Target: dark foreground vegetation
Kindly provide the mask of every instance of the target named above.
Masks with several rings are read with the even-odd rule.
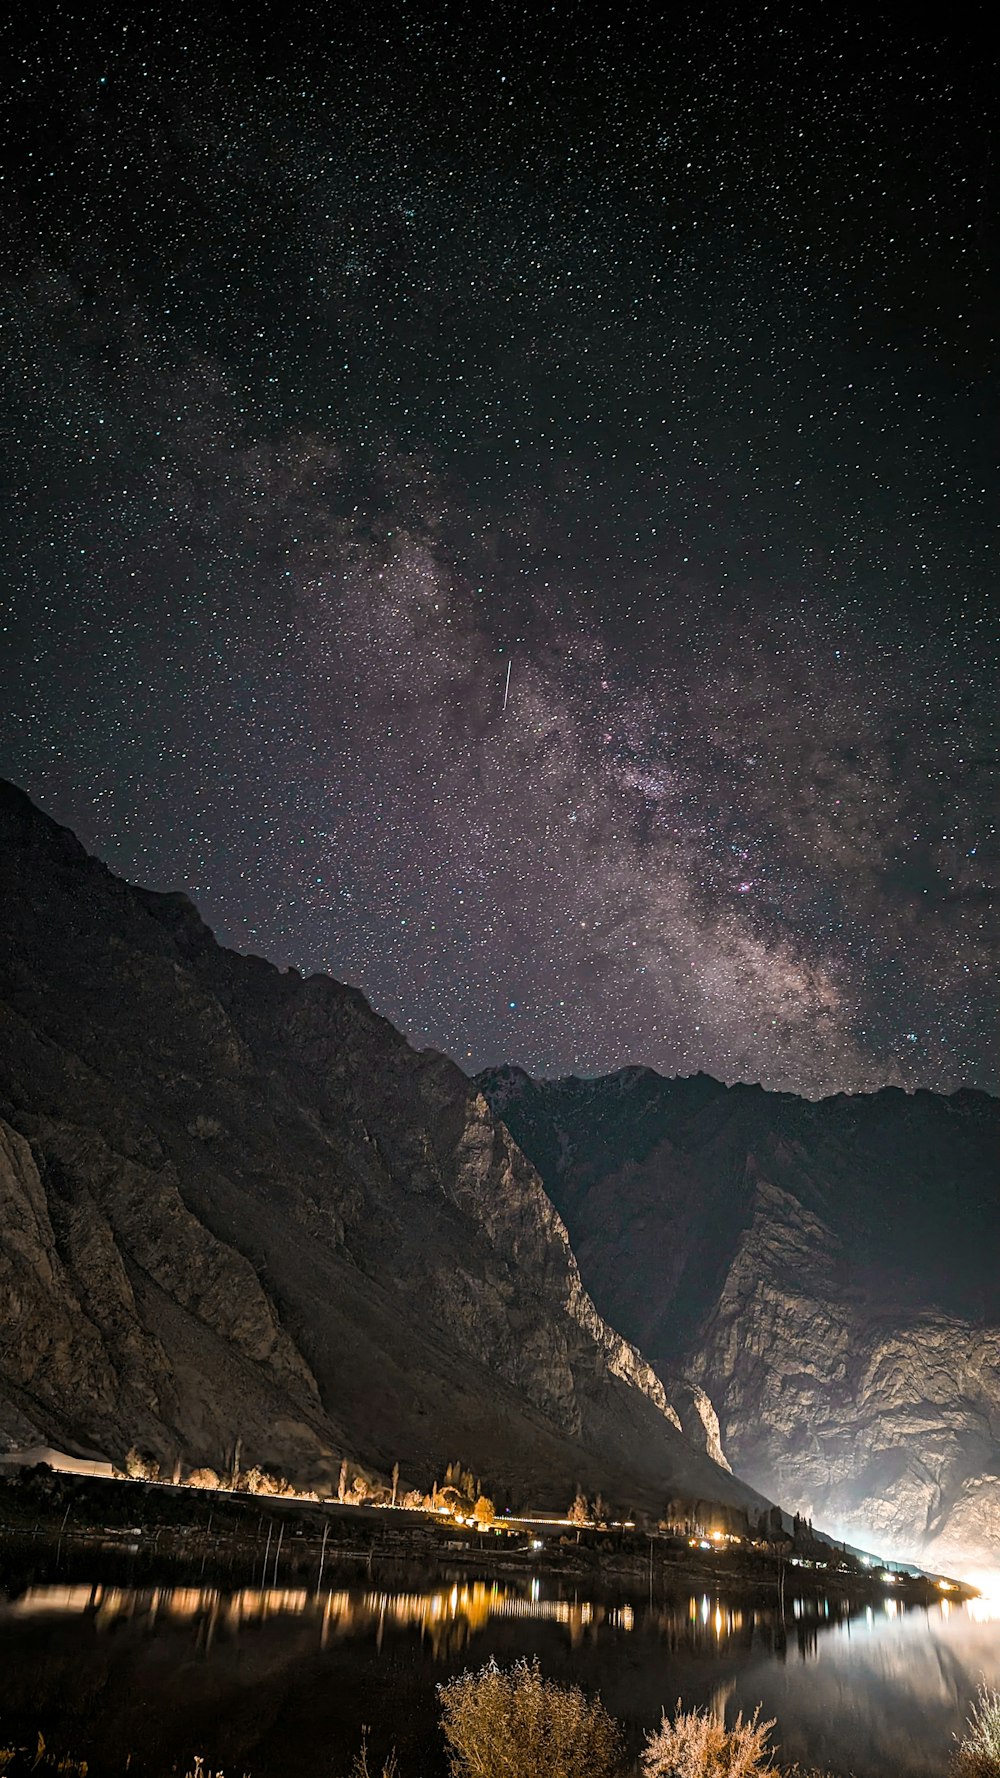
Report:
[[[759,1778],[834,1778],[815,1769],[779,1767],[770,1748],[775,1721],[761,1721],[759,1708],[748,1721],[739,1714],[730,1728],[711,1710],[684,1711],[680,1700],[671,1716],[665,1711],[659,1728],[647,1735],[637,1766],[625,1762],[622,1731],[598,1700],[588,1700],[579,1688],[560,1686],[541,1677],[537,1664],[521,1661],[504,1673],[491,1664],[476,1673],[466,1673],[439,1687],[443,1729],[453,1778],[587,1778],[626,1778],[637,1771],[644,1778]],[[983,1688],[971,1709],[968,1730],[951,1763],[951,1778],[1000,1778],[1000,1695]],[[356,1778],[370,1778],[363,1752],[356,1766]],[[392,1760],[383,1769],[382,1778],[402,1778]]]
[[[542,1676],[537,1661],[521,1660],[505,1671],[491,1662],[476,1672],[467,1671],[438,1687],[443,1735],[451,1778],[766,1778],[836,1778],[817,1769],[777,1765],[770,1743],[775,1721],[761,1721],[759,1708],[748,1721],[739,1714],[731,1727],[709,1710],[684,1710],[679,1700],[672,1716],[665,1711],[659,1728],[647,1735],[638,1763],[626,1760],[624,1732],[598,1698],[588,1698],[579,1687],[561,1685]],[[967,1731],[950,1761],[947,1778],[1000,1778],[1000,1694],[983,1687],[970,1709]],[[37,1771],[59,1772],[67,1778],[87,1778],[87,1761],[50,1753],[40,1733],[34,1746],[0,1745],[0,1773],[10,1778]],[[365,1743],[353,1762],[350,1778],[407,1778],[394,1753],[373,1766]],[[223,1778],[223,1774],[207,1772],[197,1756],[184,1778]],[[140,1752],[133,1767],[145,1770]]]

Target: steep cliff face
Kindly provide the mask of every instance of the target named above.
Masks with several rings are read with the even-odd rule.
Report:
[[[678,1373],[704,1392],[719,1415],[722,1450],[736,1471],[763,1491],[862,1544],[911,1552],[939,1568],[1000,1564],[1000,1104],[986,1095],[880,1094],[812,1103],[698,1077],[670,1082],[639,1068],[597,1081],[534,1082],[517,1069],[481,1076],[480,1085],[542,1176],[566,1221],[584,1278],[601,1312],[641,1345],[665,1380],[690,1437],[698,1433],[694,1414],[684,1408]]]
[[[244,1461],[274,1465],[304,1484],[329,1485],[344,1453],[384,1471],[399,1458],[405,1477],[425,1483],[456,1455],[520,1496],[562,1505],[577,1482],[653,1508],[674,1492],[745,1503],[751,1493],[684,1438],[659,1376],[599,1315],[583,1286],[563,1225],[533,1169],[475,1087],[441,1055],[417,1052],[354,991],[324,977],[302,978],[220,948],[184,896],[155,894],[124,885],[10,786],[0,786],[0,1433],[20,1445],[36,1438],[119,1459],[133,1442],[170,1461],[223,1467],[240,1439]]]

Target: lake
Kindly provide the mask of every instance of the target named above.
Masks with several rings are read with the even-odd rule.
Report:
[[[467,1666],[537,1654],[545,1673],[600,1691],[606,1706],[625,1723],[634,1750],[665,1706],[715,1704],[731,1716],[762,1702],[785,1759],[820,1763],[857,1778],[940,1778],[979,1679],[1000,1686],[1000,1623],[985,1603],[904,1610],[889,1596],[877,1607],[847,1609],[843,1601],[787,1598],[783,1622],[776,1606],[699,1592],[663,1600],[639,1589],[614,1593],[539,1577],[507,1577],[381,1563],[326,1570],[320,1587],[130,1585],[99,1578],[79,1555],[62,1579],[37,1578],[0,1592],[0,1741],[30,1742],[41,1728],[50,1747],[88,1760],[92,1778],[125,1771],[183,1773],[196,1753],[232,1778],[345,1778],[366,1724],[373,1755],[398,1746],[401,1778],[443,1778],[445,1767],[437,1723],[434,1684]]]

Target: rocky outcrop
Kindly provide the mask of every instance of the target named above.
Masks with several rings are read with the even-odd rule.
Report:
[[[710,1399],[726,1458],[757,1488],[858,1544],[917,1557],[944,1571],[1000,1567],[1000,1104],[983,1094],[886,1093],[814,1103],[698,1077],[670,1082],[639,1068],[597,1081],[534,1082],[514,1068],[482,1076],[479,1084],[540,1172],[564,1219],[598,1309],[644,1348],[664,1379],[688,1437],[697,1437],[696,1415],[684,1400],[682,1378]],[[703,1416],[705,1450],[719,1458],[712,1418]]]
[[[582,1283],[565,1227],[529,1163],[479,1091],[443,1056],[415,1050],[354,991],[325,977],[303,978],[221,948],[184,895],[160,895],[123,884],[9,785],[0,798],[0,1431],[9,1443],[42,1443],[120,1461],[134,1443],[162,1461],[227,1472],[239,1442],[243,1458],[322,1489],[335,1480],[342,1455],[425,1486],[456,1456],[517,1498],[564,1505],[577,1484],[653,1511],[679,1493],[743,1504],[757,1497],[683,1437],[660,1376],[599,1314]]]

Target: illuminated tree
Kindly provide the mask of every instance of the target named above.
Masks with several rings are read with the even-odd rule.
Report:
[[[160,1468],[158,1460],[153,1456],[141,1453],[134,1445],[129,1451],[126,1457],[125,1464],[126,1473],[130,1478],[157,1481],[160,1475]]]
[[[471,1471],[464,1468],[458,1460],[448,1464],[445,1472],[444,1481],[445,1488],[451,1488],[466,1500],[471,1511],[475,1501],[481,1491],[480,1485]]]
[[[495,1512],[493,1500],[481,1493],[475,1503],[473,1511],[477,1524],[482,1528],[490,1528],[495,1520]]]
[[[221,1484],[218,1473],[209,1467],[200,1467],[191,1471],[187,1479],[187,1485],[191,1487],[212,1490],[218,1490]]]
[[[570,1522],[579,1527],[590,1523],[591,1515],[587,1499],[583,1492],[578,1489],[573,1502],[568,1511],[568,1518]]]

